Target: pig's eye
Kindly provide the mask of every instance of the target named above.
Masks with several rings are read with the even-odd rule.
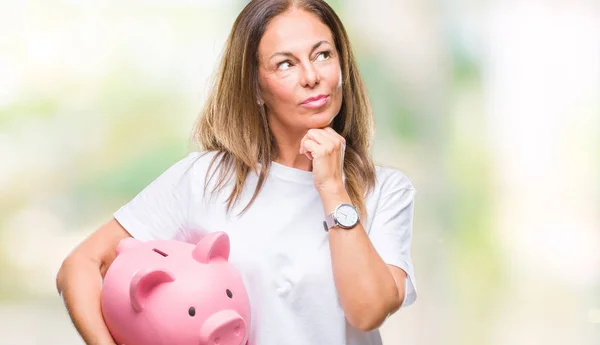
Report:
[[[188,311],[189,315],[193,317],[193,315],[194,317],[196,312],[194,307],[190,307]]]
[[[230,298],[232,298],[233,294],[228,288],[226,291],[227,296]]]

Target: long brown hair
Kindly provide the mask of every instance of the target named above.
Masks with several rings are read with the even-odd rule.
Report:
[[[340,111],[333,121],[332,128],[347,140],[344,163],[345,187],[353,203],[365,215],[365,198],[375,184],[375,169],[370,152],[374,128],[374,119],[365,88],[352,52],[348,37],[341,21],[331,7],[323,0],[252,0],[245,7],[235,21],[228,37],[214,84],[194,132],[195,138],[202,149],[217,152],[212,161],[210,167],[218,160],[217,169],[206,179],[205,190],[215,173],[219,170],[219,180],[212,192],[220,191],[235,172],[235,185],[227,200],[227,211],[238,201],[249,173],[259,168],[257,186],[251,199],[241,213],[247,210],[260,192],[270,168],[271,163],[277,156],[277,146],[270,130],[264,106],[258,106],[258,45],[270,21],[292,7],[308,11],[318,17],[332,31],[336,47],[338,51],[343,79],[342,84],[343,99]]]

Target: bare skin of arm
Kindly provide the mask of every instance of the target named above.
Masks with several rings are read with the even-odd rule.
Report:
[[[335,282],[343,309],[350,324],[364,331],[370,331],[380,327],[387,317],[397,311],[403,303],[404,297],[404,283],[407,278],[406,273],[401,269],[395,266],[386,264],[376,251],[361,223],[351,230],[345,230],[334,226],[329,232],[329,239]],[[331,211],[341,202],[350,203],[350,198],[341,186],[337,191],[326,191],[322,193],[322,198],[325,209]]]
[[[56,278],[56,285],[59,293],[62,298],[69,315],[76,329],[87,345],[116,345],[103,319],[100,300],[103,277],[116,256],[116,248],[120,240],[132,236],[113,218],[98,229],[90,236],[76,247],[66,258],[63,262]]]

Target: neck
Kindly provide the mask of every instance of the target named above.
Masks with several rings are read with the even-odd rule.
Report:
[[[279,153],[275,160],[278,163],[290,167],[306,171],[312,171],[312,162],[306,155],[302,154],[303,155],[298,154],[299,144],[289,148],[286,148],[286,146],[279,143],[278,148]]]
[[[296,131],[288,129],[284,129],[277,126],[272,126],[271,130],[276,142],[278,154],[274,161],[285,166],[307,171],[312,171],[312,162],[305,154],[299,154],[300,144],[302,139],[306,133],[306,131]]]

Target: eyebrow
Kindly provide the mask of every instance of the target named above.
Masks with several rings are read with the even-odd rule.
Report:
[[[322,40],[313,45],[312,47],[309,55],[311,54],[323,44],[331,44],[327,41],[325,40]],[[269,59],[270,60],[274,57],[278,55],[282,55],[288,57],[294,57],[294,54],[290,52],[277,52],[273,54]]]

